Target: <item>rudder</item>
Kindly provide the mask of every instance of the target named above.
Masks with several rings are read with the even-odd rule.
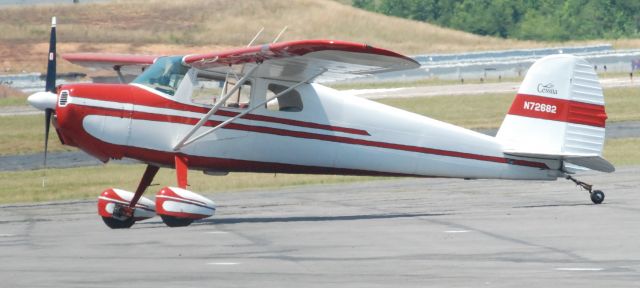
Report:
[[[535,62],[528,71],[519,89],[514,101],[499,130],[496,137],[503,145],[505,153],[522,156],[529,155],[547,155],[543,158],[562,159],[569,163],[580,162],[566,159],[590,159],[601,158],[605,137],[605,122],[607,118],[602,89],[597,76],[592,65],[582,58],[566,54],[546,56]],[[589,161],[582,161],[580,166],[601,171],[614,169],[595,164],[591,165]]]

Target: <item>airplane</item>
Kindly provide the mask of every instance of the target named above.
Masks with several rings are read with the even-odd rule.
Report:
[[[180,227],[213,215],[216,208],[213,201],[188,189],[187,170],[199,170],[211,175],[224,175],[230,172],[247,172],[432,177],[476,179],[549,180],[566,178],[588,191],[593,204],[601,204],[605,193],[573,177],[575,173],[590,170],[613,172],[615,167],[602,157],[605,134],[606,114],[602,89],[592,65],[577,56],[561,54],[541,58],[530,67],[498,132],[494,137],[354,96],[323,86],[319,82],[418,68],[417,61],[398,53],[364,44],[331,40],[307,40],[270,43],[211,53],[176,56],[93,53],[63,54],[63,58],[78,65],[115,71],[122,83],[116,84],[79,83],[56,86],[56,22],[54,16],[52,23],[45,91],[30,95],[27,102],[45,112],[44,162],[46,167],[49,126],[52,121],[61,143],[78,148],[106,163],[111,159],[130,158],[148,164],[135,192],[114,188],[105,189],[98,198],[98,213],[109,228],[129,228],[136,222],[159,215],[167,226]],[[157,192],[154,201],[142,196],[161,167],[176,169],[176,186],[165,186]],[[125,75],[137,75],[133,81],[126,83]]]

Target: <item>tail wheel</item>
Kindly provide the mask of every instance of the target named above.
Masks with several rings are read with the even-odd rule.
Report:
[[[185,218],[180,218],[172,216],[162,215],[161,216],[161,217],[163,221],[167,226],[172,227],[182,227],[189,226],[193,221],[193,219]]]
[[[596,204],[600,204],[604,201],[605,195],[601,190],[595,190],[591,193],[590,197],[593,203]]]
[[[590,197],[591,199],[594,204],[600,204],[604,201],[605,197],[605,195],[603,191],[599,190],[593,190],[593,185],[591,185],[581,181],[574,178],[570,175],[567,175],[565,178],[572,181],[577,185],[585,190],[589,191]]]
[[[135,222],[136,221],[132,218],[128,218],[124,220],[120,220],[110,217],[102,217],[103,220],[106,225],[112,229],[126,229],[132,227]]]

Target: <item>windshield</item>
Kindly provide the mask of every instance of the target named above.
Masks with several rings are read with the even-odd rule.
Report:
[[[169,57],[163,57],[159,58],[132,82],[144,85],[152,88],[166,94],[173,96],[181,81],[187,72],[189,68],[183,65],[182,64],[182,56],[173,56]]]

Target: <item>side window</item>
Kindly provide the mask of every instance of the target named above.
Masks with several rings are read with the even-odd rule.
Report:
[[[251,83],[247,80],[235,93],[228,98],[224,106],[225,107],[238,108],[245,109],[249,107],[249,104],[251,92]],[[223,96],[234,88],[236,85],[235,81],[229,80],[224,87],[224,91],[223,95],[219,96],[219,97]]]
[[[223,90],[224,83],[224,79],[212,79],[205,77],[198,76],[197,80],[197,84],[194,88],[192,96],[192,102],[200,104],[204,104],[211,105],[215,103],[216,98],[220,97]]]
[[[277,98],[270,101],[266,104],[266,109],[272,111],[297,112],[302,111],[303,107],[303,103],[299,92],[294,89]],[[273,97],[289,88],[289,87],[282,85],[272,83],[268,85],[267,90],[267,99]]]
[[[216,76],[202,74],[197,77],[197,84],[194,88],[191,98],[194,103],[209,105],[213,105],[219,102],[228,92],[232,90],[235,85],[235,79],[227,81]],[[243,85],[228,98],[222,107],[247,109],[249,105],[251,90],[251,83],[247,80]]]

